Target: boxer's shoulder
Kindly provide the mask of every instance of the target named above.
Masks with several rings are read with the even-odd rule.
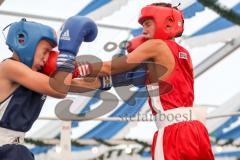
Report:
[[[5,73],[6,75],[6,70],[8,70],[8,66],[9,67],[14,64],[11,62],[14,61],[10,59],[7,59],[3,60],[0,64],[0,78],[1,80],[7,77],[6,76]]]
[[[15,73],[19,70],[19,71],[23,69],[24,67],[25,69],[25,65],[18,61],[11,59],[8,59],[4,60],[4,61],[0,63],[0,78],[6,78],[7,80],[7,76],[8,78],[10,74],[14,74]]]
[[[9,58],[0,63],[0,91],[1,89],[0,98],[0,104],[3,99],[4,101],[4,97],[5,97],[14,91],[20,84],[17,83],[10,78],[16,76],[14,77],[18,78],[18,72],[22,72],[24,69],[22,68],[26,67],[25,65],[20,62]]]
[[[168,47],[167,43],[163,40],[159,39],[151,39],[147,40],[145,43],[144,41],[144,45],[150,49],[155,50],[160,50],[161,51],[164,47]]]
[[[0,91],[1,89],[0,96],[0,105],[16,88],[20,85],[16,83],[7,78],[6,74],[7,74],[5,70],[8,64],[13,65],[14,63],[15,62],[11,63],[12,60],[8,60],[4,61],[4,62],[0,64]]]
[[[151,39],[147,41],[145,41],[143,46],[144,46],[151,52],[155,53],[154,55],[158,56],[161,55],[170,54],[168,53],[170,50],[168,45],[164,40],[158,39]]]

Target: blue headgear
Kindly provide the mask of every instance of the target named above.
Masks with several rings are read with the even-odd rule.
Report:
[[[7,35],[6,43],[11,51],[15,52],[18,56],[19,57],[21,62],[25,64],[31,68],[33,64],[34,57],[36,48],[39,42],[44,39],[49,40],[52,44],[54,48],[57,44],[57,38],[55,32],[51,27],[38,23],[26,21],[26,19],[22,19],[21,21],[17,22],[11,24]]]

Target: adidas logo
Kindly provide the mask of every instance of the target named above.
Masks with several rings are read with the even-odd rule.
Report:
[[[65,40],[70,41],[71,39],[70,40],[69,30],[67,30],[62,34],[60,39],[63,40]]]

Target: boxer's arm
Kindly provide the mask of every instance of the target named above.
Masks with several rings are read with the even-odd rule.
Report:
[[[69,91],[72,92],[79,93],[86,92],[94,90],[101,88],[101,83],[99,79],[100,78],[86,77],[85,78],[77,79],[72,79],[72,80]]]
[[[64,98],[68,92],[72,79],[72,73],[75,67],[74,65],[75,57],[77,53],[82,42],[83,41],[89,42],[95,40],[97,33],[97,27],[95,23],[90,19],[85,17],[78,16],[74,16],[69,18],[65,21],[64,26],[60,35],[59,44],[58,48],[60,52],[57,58],[57,71],[50,77],[38,72],[33,71],[32,69],[21,63],[12,60],[8,60],[1,64],[1,67],[4,78],[5,78],[11,81],[19,84],[29,89],[39,93],[44,94],[58,98]],[[70,32],[71,38],[67,39],[62,35],[66,32]]]
[[[25,65],[19,62],[11,60],[6,60],[1,64],[2,66],[1,68],[2,72],[1,76],[2,76],[11,81],[19,84],[33,91],[50,96],[57,98],[64,98],[67,94],[69,92],[75,92],[80,93],[98,89],[101,88],[101,84],[99,79],[97,78],[86,77],[83,79],[72,79],[72,74],[70,74],[66,72],[58,71],[51,77],[48,76],[39,72],[34,71]]]
[[[36,92],[50,96],[57,98],[64,98],[68,92],[69,86],[70,85],[66,85],[71,83],[71,74],[64,72],[57,72],[53,78],[49,77],[41,73],[34,71],[25,65],[20,62],[15,61],[11,60],[5,60],[1,65],[1,72],[3,77],[15,83],[16,83]],[[65,85],[63,85],[63,77],[65,77],[64,80]],[[50,86],[53,85],[55,86]]]
[[[137,87],[141,87],[145,85],[145,81],[146,71],[144,66],[142,65],[131,71],[117,74],[110,76],[99,77],[97,78],[91,77],[87,77],[75,79],[73,79],[69,90],[70,92],[74,92],[79,93],[86,92],[98,89],[104,90],[108,90],[111,89],[112,86],[117,87],[124,86],[133,85]]]
[[[155,59],[160,55],[162,54],[169,53],[169,49],[165,42],[161,40],[148,40],[138,47],[132,52],[129,54],[128,55],[113,59],[112,61],[104,62],[101,64],[97,63],[93,64],[92,65],[91,75],[102,74],[114,74],[127,71],[132,69],[144,62],[144,61],[152,59],[154,60]],[[103,65],[102,66],[100,71],[94,68],[99,68],[99,65]]]

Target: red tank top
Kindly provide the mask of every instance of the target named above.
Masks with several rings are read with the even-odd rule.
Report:
[[[154,104],[160,106],[165,110],[167,110],[179,107],[190,107],[193,105],[194,97],[194,83],[193,70],[191,60],[191,58],[188,51],[184,48],[176,43],[176,42],[168,40],[169,41],[165,41],[168,46],[170,49],[174,57],[175,61],[175,67],[173,71],[169,77],[166,80],[158,82],[159,92],[160,104]],[[161,95],[162,89],[166,88],[166,82],[172,86],[171,90],[165,94]],[[156,112],[153,108],[153,104],[150,96],[149,96],[148,100],[151,110],[155,116]]]

